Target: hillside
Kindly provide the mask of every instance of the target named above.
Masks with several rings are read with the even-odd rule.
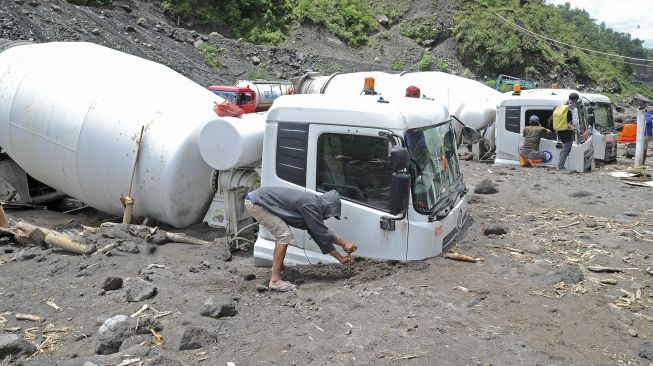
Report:
[[[0,3],[0,39],[27,39],[36,42],[63,41],[87,41],[100,44],[164,64],[202,85],[233,83],[239,79],[263,78],[270,79],[288,79],[299,76],[307,69],[325,73],[367,70],[440,70],[482,80],[504,73],[525,77],[546,85],[556,81],[563,86],[617,94],[643,94],[653,98],[653,91],[629,79],[633,70],[627,65],[604,60],[575,50],[560,49],[521,33],[495,16],[498,11],[517,23],[529,22],[532,30],[546,34],[585,34],[600,26],[592,22],[587,12],[544,6],[543,1],[529,1],[524,7],[514,0],[489,0],[478,2],[446,0],[437,1],[415,0],[398,2],[380,1],[368,5],[357,0],[349,0],[350,8],[319,8],[324,2],[287,1],[285,6],[296,4],[294,21],[288,20],[289,25],[276,25],[290,15],[265,13],[265,29],[256,28],[254,15],[241,12],[239,24],[215,18],[222,10],[210,2],[195,2],[206,6],[188,11],[189,2],[181,0],[152,1],[113,1],[109,6],[76,6],[64,0],[11,0]],[[601,40],[612,39],[618,44],[628,41],[630,54],[649,58],[651,52],[626,35],[603,29],[604,35],[579,39],[567,36],[564,40],[573,44],[589,39],[587,47],[599,45],[604,52],[612,49]],[[645,81],[651,81],[651,68],[638,68],[635,75]],[[324,14],[343,12],[341,18],[331,19]],[[277,45],[257,45],[244,40],[272,43]],[[107,0],[95,0],[99,3],[111,3]],[[233,38],[235,33],[246,37]],[[556,22],[544,21],[553,17]],[[345,12],[354,8],[352,15]]]

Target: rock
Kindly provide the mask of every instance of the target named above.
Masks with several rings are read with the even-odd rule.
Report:
[[[106,320],[99,329],[97,333],[97,342],[95,350],[96,354],[106,355],[118,352],[123,341],[130,336],[130,324],[129,320],[130,318],[124,315],[118,315]]]
[[[129,277],[124,280],[124,286],[126,289],[126,296],[128,302],[136,302],[151,298],[156,295],[157,288],[150,283],[140,278],[136,277]]]
[[[200,315],[217,319],[224,317],[232,317],[238,314],[235,305],[230,301],[221,300],[217,301],[213,299],[207,299],[204,304],[203,308],[200,312]]]
[[[115,290],[122,288],[123,284],[123,282],[122,278],[118,277],[107,277],[104,281],[102,285],[102,289],[106,291],[110,291]]]
[[[253,64],[255,65],[259,65],[261,61],[259,57],[255,56],[252,56],[250,59]]]
[[[202,34],[200,37],[200,39],[206,42],[210,41],[209,40],[209,37],[206,35]]]
[[[217,336],[213,333],[201,328],[193,326],[188,326],[183,333],[179,348],[179,350],[190,350],[197,349],[208,346],[214,344],[217,340]]]
[[[267,291],[268,289],[268,287],[264,285],[260,284],[257,284],[256,289],[257,292],[262,293]]]
[[[471,204],[484,203],[488,200],[485,197],[473,194],[469,196],[468,203]]]
[[[570,194],[569,193],[569,197],[576,198],[581,198],[593,196],[593,194],[592,192],[584,191],[577,191]]]
[[[197,49],[198,48],[203,44],[205,43],[202,39],[198,39],[193,42],[193,46]]]
[[[26,363],[22,366],[55,366],[57,365],[57,361],[49,356],[43,354],[39,354],[32,358]]]
[[[15,4],[19,5],[23,5],[24,4],[24,0],[14,0]]]
[[[208,261],[204,261],[200,264],[203,266],[207,268],[211,268],[211,264]]]
[[[640,345],[638,352],[638,356],[645,359],[652,361],[653,361],[653,342],[645,342]]]
[[[628,334],[632,337],[638,337],[638,333],[636,329],[632,328],[628,328],[627,333],[628,331]]]
[[[157,331],[162,331],[164,328],[160,321],[150,316],[140,316],[131,327],[134,331],[135,334],[149,334],[152,332],[149,330],[153,329]]]
[[[155,26],[155,30],[159,32],[163,32],[164,31],[163,27],[159,24],[156,24]]]
[[[182,363],[176,360],[168,358],[164,356],[160,355],[159,355],[155,357],[151,359],[151,360],[148,364],[148,366],[182,366]]]
[[[483,230],[483,234],[486,235],[494,234],[495,235],[502,235],[507,234],[508,230],[504,227],[499,225],[491,225]]]
[[[132,254],[136,254],[140,253],[140,250],[137,245],[133,242],[128,242],[121,244],[123,245],[122,250],[125,252]]]
[[[555,282],[563,282],[567,284],[576,284],[580,282],[585,278],[580,268],[576,265],[562,265],[553,275],[554,278],[558,277],[559,279]]]
[[[305,54],[303,52],[299,51],[295,51],[295,58],[300,61],[304,61],[305,58]]]
[[[243,276],[244,280],[249,281],[256,279],[256,275],[252,273],[248,273],[250,274],[247,274]]]
[[[389,24],[389,18],[385,15],[379,15],[377,19],[380,25],[384,27],[387,27]]]
[[[147,20],[143,17],[141,17],[137,19],[136,24],[141,27],[146,28],[148,28]]]
[[[16,255],[16,260],[17,262],[30,260],[41,254],[41,250],[31,247],[29,248],[21,249]]]
[[[489,179],[484,179],[476,185],[475,190],[474,188],[474,193],[481,194],[494,194],[498,192],[498,190],[495,184]]]
[[[120,4],[119,7],[123,9],[125,12],[130,13],[132,12],[132,10],[130,6],[125,4]]]
[[[31,0],[30,2],[29,0],[29,5],[35,7],[37,7],[39,5],[39,1]]]
[[[209,37],[219,38],[223,38],[223,37],[220,33],[216,32],[211,32],[210,34],[209,32]]]
[[[127,25],[125,28],[126,31],[131,33],[136,32],[136,31],[135,27],[131,25]]]
[[[54,4],[50,4],[50,8],[54,11],[56,12],[60,12],[62,11],[61,7],[58,6]]]
[[[130,358],[145,358],[149,356],[151,352],[152,351],[156,349],[149,347],[148,347],[142,344],[137,344],[121,351],[121,354],[125,355],[129,355]]]
[[[227,261],[231,261],[232,256],[230,247],[225,238],[216,239],[213,243],[213,250],[216,255],[218,260]]]
[[[533,243],[529,244],[522,248],[525,252],[538,255],[542,254],[546,252],[546,248],[544,246]]]
[[[23,356],[29,356],[37,351],[37,347],[17,334],[0,334],[0,360],[4,360],[8,356],[12,356],[13,359]]]

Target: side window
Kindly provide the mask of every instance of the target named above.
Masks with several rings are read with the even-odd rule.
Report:
[[[305,187],[306,183],[306,175],[308,136],[309,124],[285,123],[279,123],[277,135],[276,170],[277,176],[282,179],[300,186]]]
[[[506,107],[505,126],[506,131],[520,134],[519,133],[521,132],[520,125],[521,111],[521,107]]]
[[[545,109],[530,109],[525,111],[525,121],[529,121],[530,117],[534,115],[538,116],[541,126],[553,131],[553,110]],[[549,137],[545,136],[544,139],[554,140],[558,139],[555,137]]]
[[[391,146],[386,139],[377,137],[328,133],[322,135],[318,138],[317,155],[317,190],[321,192],[336,189],[342,198],[361,203],[385,211],[389,210],[389,194],[392,177],[392,171],[390,163],[390,154]]]

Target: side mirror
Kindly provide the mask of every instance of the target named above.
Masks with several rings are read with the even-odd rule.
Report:
[[[391,161],[392,169],[393,172],[397,172],[406,169],[409,165],[410,161],[410,157],[408,152],[406,148],[395,146],[391,151],[390,157]]]
[[[397,215],[405,213],[408,207],[408,201],[410,186],[410,176],[405,173],[393,173],[391,186],[390,189],[389,206],[391,215]]]
[[[475,144],[479,142],[481,137],[481,136],[477,131],[472,128],[468,126],[464,126],[461,132],[462,138],[466,141],[470,142],[471,144]]]

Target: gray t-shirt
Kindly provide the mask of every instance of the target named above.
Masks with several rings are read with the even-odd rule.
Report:
[[[320,248],[323,254],[327,254],[335,249],[333,243],[337,236],[324,224],[324,220],[330,217],[340,217],[341,202],[337,191],[329,191],[320,196],[311,193],[284,187],[262,187],[249,193],[248,197],[255,203],[281,219],[290,226],[306,230]]]

